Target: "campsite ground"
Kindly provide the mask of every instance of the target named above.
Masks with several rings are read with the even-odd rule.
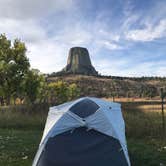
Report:
[[[30,166],[31,164],[41,137],[42,131],[43,130],[30,129],[26,130],[20,129],[0,129],[1,136],[0,139],[0,165],[5,166]],[[132,138],[128,138],[128,147],[132,164],[132,166],[162,166],[166,165],[166,141],[158,139],[152,138],[144,138],[140,139]]]
[[[134,103],[125,102],[121,105],[123,105],[123,112],[126,123],[127,136],[128,148],[132,164],[132,166],[166,166],[166,139],[164,139],[162,135],[163,133],[161,126],[161,115],[159,111],[155,111],[155,110],[151,108],[159,108],[158,103],[155,102],[155,104],[151,102],[151,107],[144,103],[147,106],[143,106],[143,103],[139,104],[138,102]],[[44,126],[46,114],[34,115],[15,113],[17,112],[0,112],[0,165],[5,166],[30,166],[35,154],[42,135],[42,131]],[[154,111],[146,111],[149,107]]]

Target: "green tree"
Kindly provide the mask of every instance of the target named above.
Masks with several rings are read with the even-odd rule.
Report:
[[[13,100],[15,104],[15,102],[18,97],[22,102],[32,103],[39,102],[49,102],[59,104],[77,97],[79,95],[79,91],[76,84],[67,84],[66,82],[60,81],[53,83],[47,83],[45,77],[41,74],[39,70],[35,69],[30,70],[30,65],[29,60],[26,55],[27,50],[25,44],[16,38],[13,43],[8,39],[5,34],[1,34],[0,37],[0,104],[5,104],[9,105]]]
[[[68,88],[68,100],[72,100],[78,97],[80,93],[79,89],[75,83],[73,83],[69,85]]]
[[[52,83],[50,83],[48,84],[49,94],[49,100],[52,104],[53,103],[59,104],[64,102],[67,101],[68,97],[67,96],[68,90],[66,82],[60,81]]]
[[[28,71],[28,73],[26,74],[23,86],[24,88],[24,92],[28,102],[32,103],[33,105],[38,99],[38,102],[41,102],[42,98],[42,95],[41,97],[43,90],[43,88],[45,84],[45,77],[44,79],[43,75],[39,74],[36,70],[32,69],[33,70]]]
[[[15,101],[15,98],[19,97],[22,93],[22,89],[23,90],[21,86],[26,74],[28,71],[30,66],[28,58],[26,56],[26,48],[24,43],[17,39],[14,40],[13,45],[12,45],[10,40],[8,40],[6,36],[3,34],[1,34],[0,37],[0,81],[0,90],[4,100],[5,100],[6,104],[10,104],[12,97]]]
[[[75,98],[79,96],[80,92],[79,89],[76,84],[72,83],[74,84],[67,84],[66,82],[62,81],[56,81],[58,82],[49,83],[48,86],[48,102],[52,103],[53,104],[60,104],[69,100],[75,99]]]
[[[2,97],[1,98],[1,103],[3,99],[3,103],[4,102],[5,102],[4,100],[6,100],[10,93],[9,86],[10,86],[10,82],[8,76],[7,76],[8,74],[10,61],[11,57],[10,59],[11,49],[11,41],[7,39],[5,35],[0,35],[0,79],[1,77],[0,82],[0,92]]]

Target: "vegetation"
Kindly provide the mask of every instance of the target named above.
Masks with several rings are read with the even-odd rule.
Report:
[[[13,46],[12,47],[11,41],[7,39],[5,35],[0,35],[0,78],[1,76],[0,83],[0,88],[1,100],[1,104],[7,103],[5,104],[10,104],[11,100],[11,97],[13,97],[13,99],[17,98],[18,96],[22,96],[22,84],[25,76],[29,69],[30,65],[28,60],[26,56],[25,55],[26,49],[25,44],[19,41],[18,39],[14,40]]]
[[[16,103],[23,104],[27,103],[32,104],[37,103],[50,102],[55,104],[61,103],[70,99],[70,100],[78,96],[79,92],[78,87],[74,84],[68,85],[67,83],[60,81],[56,83],[50,83],[50,84],[46,81],[46,77],[37,70],[35,69],[30,69],[30,65],[29,60],[26,55],[27,50],[25,44],[16,38],[13,43],[3,34],[0,37],[0,93],[0,105],[5,105],[18,104]],[[55,100],[51,99],[55,98]]]
[[[122,79],[124,80],[110,78],[100,77],[91,76],[75,75],[66,75],[62,76],[54,77],[48,76],[47,80],[50,82],[55,82],[59,80],[62,80],[69,83],[74,83],[79,87],[81,96],[87,96],[106,97],[134,97],[141,98],[145,97],[152,98],[158,96],[159,96],[159,89],[164,86],[166,86],[166,81],[159,81],[161,80],[155,81],[147,80],[141,81],[129,79]]]
[[[162,139],[163,132],[161,129],[161,114],[159,111],[151,110],[147,111],[146,108],[148,106],[142,106],[143,104],[146,105],[146,103],[138,103],[134,104],[134,102],[122,102],[123,113],[126,124],[126,131],[128,147],[130,158],[133,166],[155,166],[166,165],[166,139]],[[11,166],[18,166],[22,165],[27,166],[31,165],[33,159],[38,147],[42,134],[46,119],[48,110],[37,111],[31,112],[23,112],[19,110],[10,111],[12,110],[5,111],[0,111],[0,152],[1,150],[0,159],[0,165]],[[156,107],[156,103],[151,103],[150,104]]]
[[[54,103],[54,101],[58,101],[56,102],[59,103],[59,104],[77,97],[79,96],[79,89],[78,89],[76,84],[72,83],[68,85],[66,82],[60,81],[56,81],[58,82],[50,83],[48,85],[48,94],[49,98],[48,99],[50,103]]]

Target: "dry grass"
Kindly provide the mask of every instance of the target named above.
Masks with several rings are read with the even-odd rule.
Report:
[[[161,101],[160,97],[150,98],[136,98],[132,97],[128,98],[126,97],[122,97],[116,98],[115,96],[114,101],[117,102],[160,102]],[[103,98],[109,101],[113,101],[113,98]]]
[[[67,75],[65,76],[49,77],[47,78],[48,82],[57,82],[58,80],[62,80],[68,83],[74,83],[79,87],[81,91],[80,96],[85,96],[108,97],[112,97],[110,96],[115,95],[118,97],[144,97],[150,97],[159,95],[157,89],[160,88],[160,84],[155,84],[155,85],[147,83],[144,79],[144,81],[138,80],[132,80],[127,78],[123,79],[114,78],[98,77],[91,76],[77,75]]]
[[[126,132],[129,152],[132,166],[149,166],[166,165],[166,139],[162,139],[163,131],[161,127],[161,113],[158,111],[159,107],[155,100],[155,102],[140,101],[134,102],[126,102],[122,101],[122,107],[123,113],[126,125]],[[0,165],[13,166],[18,166],[22,165],[27,166],[31,165],[34,155],[36,151],[41,138],[47,115],[48,114],[38,111],[34,113],[26,113],[23,111],[13,111],[9,110],[4,111],[0,110],[0,150],[3,154],[0,154]]]
[[[152,137],[161,137],[161,136],[163,132],[161,127],[162,125],[161,111],[161,107],[160,102],[156,101],[146,101],[128,102],[124,102],[124,99],[123,102],[119,102],[122,104],[122,111],[125,119],[127,132],[128,136],[133,137],[137,136],[138,137]],[[47,110],[40,110],[33,112],[28,113],[30,112],[21,111],[20,108],[17,110],[12,111],[8,109],[5,111],[0,110],[0,127],[3,128],[14,128],[18,129],[23,128],[38,128],[42,129],[44,126],[47,115]]]
[[[143,112],[156,112],[161,113],[161,100],[158,98],[151,99],[143,98],[116,98],[115,97],[114,102],[118,102],[121,103],[123,108],[125,108],[126,111],[131,110],[135,111],[135,110]],[[106,100],[110,101],[114,101],[113,100],[112,98],[106,98]]]
[[[122,111],[125,119],[126,124],[126,128],[127,134],[129,137],[139,138],[150,137],[157,138],[155,137],[161,138],[164,133],[163,129],[162,128],[162,122],[161,105],[161,101],[157,99],[148,99],[148,100],[144,98],[145,99],[135,98],[137,99],[129,98],[116,98],[115,101],[121,103],[122,107]],[[107,100],[112,101],[112,98],[108,98]],[[165,113],[165,121],[166,119],[166,111]]]
[[[34,114],[25,113],[17,111],[0,111],[0,128],[11,129],[32,129],[34,128],[39,129],[43,129],[47,114],[45,113],[32,113]]]

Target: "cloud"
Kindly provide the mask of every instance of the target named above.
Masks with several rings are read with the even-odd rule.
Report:
[[[55,36],[55,40],[56,40],[62,43],[68,44],[69,46],[74,45],[72,46],[77,45],[83,45],[87,44],[91,42],[92,38],[93,35],[86,29],[83,27],[82,27],[80,23],[77,23],[73,26],[67,27],[58,32]]]
[[[105,48],[111,50],[118,50],[123,48],[117,44],[112,42],[108,40],[101,40],[103,39],[96,41],[96,42],[100,47],[101,48]]]
[[[94,62],[96,65],[97,72],[98,70],[100,74],[101,73],[105,75],[110,75],[111,72],[111,75],[115,75],[119,76],[119,75],[123,76],[124,74],[122,69],[127,63],[128,65],[128,61],[124,59],[121,59],[111,58],[110,62],[107,58],[105,58],[98,60],[99,59],[95,60],[94,61]]]
[[[46,38],[48,38],[47,37],[46,33],[42,27],[33,20],[29,20],[23,21],[25,20],[19,20],[8,18],[1,18],[0,25],[0,33],[4,33],[4,31],[7,35],[8,36],[13,39],[16,38],[18,38],[26,42],[32,42],[30,43],[37,42]]]
[[[127,76],[131,77],[148,76],[159,76],[163,77],[165,76],[166,66],[165,68],[166,61],[153,61],[138,63],[136,64],[134,60],[132,59],[125,59],[127,58],[120,59],[112,58],[111,61],[108,61],[108,59],[104,59],[99,61],[97,60],[94,61],[95,64],[97,64],[96,67],[97,71],[101,71],[99,72],[105,75],[110,75],[110,73],[114,76]],[[134,64],[136,65],[133,65]]]
[[[155,66],[156,55],[153,54],[156,52],[160,60],[164,57],[165,47],[165,42],[164,38],[166,35],[165,2],[154,1],[156,5],[146,6],[146,11],[143,7],[139,8],[135,1],[128,0],[124,1],[118,0],[116,2],[109,0],[102,2],[99,0],[94,1],[68,0],[30,0],[26,1],[20,0],[0,0],[0,33],[5,33],[11,39],[20,38],[26,45],[28,50],[27,55],[30,60],[32,68],[37,68],[43,72],[47,73],[59,71],[65,66],[67,59],[68,51],[70,47],[77,46],[87,47],[93,62],[99,72],[109,75],[119,75],[128,76],[153,74],[154,75],[164,75],[166,63],[165,61]],[[144,55],[154,62],[147,63]],[[161,40],[159,44],[150,42],[146,41],[155,41]],[[133,65],[136,59],[137,61],[137,65]],[[144,42],[147,42],[145,46]]]
[[[7,18],[24,19],[22,20],[36,18],[41,19],[46,16],[50,14],[52,14],[59,11],[65,11],[69,9],[74,5],[73,0],[33,0],[0,0],[0,17],[3,18]]]
[[[25,21],[16,19],[6,18],[1,18],[0,27],[0,33],[6,33],[7,37],[13,40],[13,39],[17,38],[21,39],[21,41],[25,42],[27,49],[27,55],[30,61],[32,68],[36,68],[40,70],[42,72],[49,73],[55,71],[59,71],[66,63],[66,59],[68,47],[67,44],[63,43],[63,41],[59,42],[60,41],[56,41],[54,37],[50,38],[47,35],[47,33],[45,29],[41,26],[34,20],[30,20],[30,19]]]
[[[103,29],[101,29],[99,28],[98,32],[98,36],[99,36],[104,39],[106,39],[113,42],[118,42],[120,39],[120,34],[118,33],[113,33],[107,30]]]
[[[67,61],[66,57],[68,49],[69,48],[65,45],[57,42],[53,40],[51,40],[47,39],[49,40],[44,40],[40,42],[32,44],[28,44],[28,57],[29,57],[32,68],[36,68],[41,70],[40,71],[47,73],[50,73],[54,71],[60,71],[65,65]]]
[[[146,42],[148,41],[152,41],[156,39],[166,37],[166,19],[162,20],[161,20],[158,25],[154,26],[150,24],[147,25],[146,28],[142,29],[130,30],[128,33],[127,31],[126,38],[129,40],[138,41],[142,41]]]

